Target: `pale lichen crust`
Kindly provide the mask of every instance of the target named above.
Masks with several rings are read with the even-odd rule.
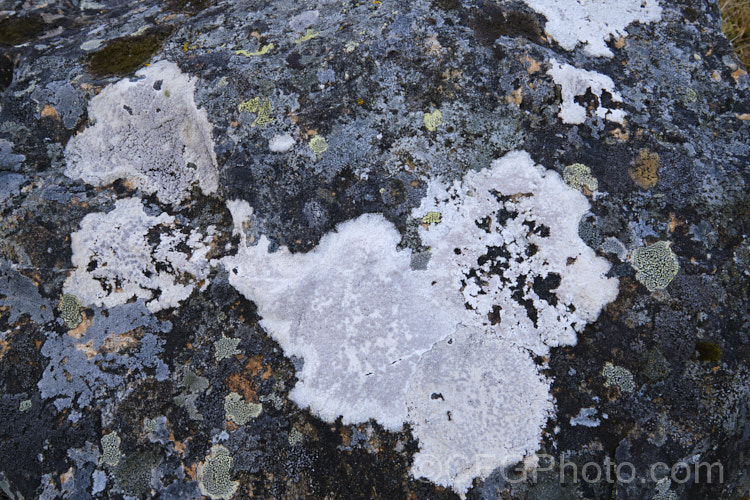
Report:
[[[88,112],[94,124],[69,140],[65,153],[67,162],[66,175],[96,186],[107,185],[119,179],[126,179],[147,194],[155,193],[162,203],[178,204],[187,198],[194,183],[198,184],[204,193],[213,193],[218,187],[218,172],[212,137],[212,128],[204,111],[197,108],[194,98],[195,81],[181,72],[176,64],[165,61],[160,61],[139,71],[137,80],[124,79],[103,89],[90,103]]]
[[[397,249],[402,236],[382,216],[369,214],[341,224],[307,254],[293,254],[283,247],[269,254],[269,240],[263,235],[256,246],[248,246],[242,229],[253,212],[246,202],[228,202],[241,243],[238,255],[223,259],[232,285],[257,305],[263,328],[281,345],[287,355],[304,359],[291,399],[326,420],[353,423],[374,419],[391,430],[410,422],[421,447],[410,472],[464,493],[475,477],[486,477],[493,469],[516,462],[536,451],[544,424],[553,410],[548,380],[542,376],[530,353],[545,355],[552,346],[575,344],[577,330],[596,319],[603,305],[617,297],[618,280],[604,277],[610,266],[578,238],[578,220],[590,208],[585,196],[565,184],[559,175],[534,164],[527,152],[514,152],[492,163],[491,168],[466,174],[463,180],[447,185],[436,179],[430,182],[421,206],[412,211],[423,243],[429,247],[430,260],[425,270],[411,270],[411,251]]]

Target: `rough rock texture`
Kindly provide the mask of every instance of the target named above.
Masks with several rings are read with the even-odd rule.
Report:
[[[438,0],[310,3],[212,0],[0,1],[0,498],[458,498],[741,498],[750,495],[750,360],[749,231],[750,80],[720,30],[718,6],[712,1]]]

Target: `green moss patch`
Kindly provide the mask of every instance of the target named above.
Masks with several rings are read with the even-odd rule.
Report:
[[[46,24],[40,15],[30,15],[21,17],[10,17],[0,21],[0,44],[13,46],[22,44],[32,40],[44,31]]]
[[[164,42],[172,32],[173,27],[153,27],[138,35],[118,38],[109,41],[106,46],[93,54],[89,61],[89,69],[95,76],[125,76],[131,74],[150,61],[153,56],[162,48]]]

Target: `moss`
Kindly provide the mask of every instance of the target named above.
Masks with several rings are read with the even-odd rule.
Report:
[[[623,367],[613,365],[612,363],[607,362],[602,371],[602,375],[606,379],[604,383],[605,387],[617,387],[624,392],[634,392],[635,386],[632,373]]]
[[[121,440],[117,433],[114,431],[103,436],[101,440],[102,454],[102,459],[105,464],[112,466],[118,465],[120,461],[120,448]]]
[[[566,184],[579,191],[584,191],[584,188],[592,192],[598,190],[598,180],[593,176],[589,167],[580,163],[575,163],[565,167],[563,174],[563,179]]]
[[[700,361],[708,361],[715,362],[719,361],[722,353],[721,349],[718,344],[708,341],[698,341],[695,347],[695,351]]]
[[[643,247],[638,248],[633,251],[631,262],[634,269],[636,269],[636,279],[647,287],[650,292],[666,288],[676,275],[679,269],[679,264],[676,255],[671,251],[669,242],[665,241],[659,241],[659,242]]]
[[[131,74],[144,65],[161,49],[164,41],[168,38],[172,31],[172,27],[151,27],[141,34],[132,36],[128,36],[110,40],[105,47],[94,53],[89,60],[89,69],[95,76],[125,76]]]
[[[202,494],[207,496],[213,500],[223,499],[227,500],[235,494],[240,482],[231,480],[230,469],[233,462],[228,449],[218,444],[212,447],[209,455],[203,463],[199,464],[197,470],[200,490]]]
[[[226,417],[227,419],[232,421],[239,425],[245,425],[250,419],[255,418],[262,412],[262,405],[257,403],[246,403],[239,394],[233,392],[226,396],[224,405]]]
[[[75,295],[69,294],[64,294],[61,299],[60,304],[58,307],[62,318],[66,325],[70,329],[75,329],[82,322],[82,316],[80,310],[82,305],[79,299]]]
[[[166,3],[168,8],[172,10],[189,13],[196,13],[201,11],[214,4],[214,0],[168,0]]]
[[[440,123],[442,123],[442,115],[441,111],[437,109],[430,113],[425,113],[423,118],[425,127],[429,131],[435,131]]]
[[[45,29],[45,23],[41,16],[37,15],[31,15],[20,17],[10,17],[0,21],[0,45],[11,45],[13,46],[22,44],[32,40]]]

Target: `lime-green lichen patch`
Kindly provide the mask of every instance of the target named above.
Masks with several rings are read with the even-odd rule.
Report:
[[[255,418],[262,412],[262,405],[257,403],[246,403],[239,394],[234,392],[226,395],[224,407],[227,420],[231,420],[239,425],[245,425],[250,419]]]
[[[271,116],[271,103],[269,99],[265,99],[258,109],[256,117],[254,121],[251,125],[252,127],[259,126],[263,126],[269,124],[273,122],[273,118]]]
[[[684,104],[688,104],[696,102],[698,99],[698,95],[696,91],[694,89],[690,88],[686,88],[683,97],[683,102]]]
[[[222,334],[222,337],[218,340],[214,342],[215,352],[215,358],[217,361],[234,356],[241,353],[237,348],[240,342],[240,339],[227,337]]]
[[[75,329],[82,322],[82,316],[80,310],[82,306],[81,302],[75,295],[69,294],[64,294],[61,299],[60,303],[58,307],[62,318],[66,325],[70,329]]]
[[[631,372],[622,367],[614,365],[608,361],[602,371],[602,375],[606,379],[604,383],[605,387],[617,387],[624,392],[634,392],[635,386],[633,376]]]
[[[32,402],[30,399],[26,399],[28,400],[21,401],[19,405],[19,412],[24,412],[28,411],[31,407],[32,406]]]
[[[708,341],[698,341],[695,346],[695,350],[699,360],[702,361],[708,361],[715,362],[720,360],[721,354],[721,349],[718,344]]]
[[[228,449],[218,444],[212,447],[210,453],[204,462],[198,465],[197,472],[200,490],[202,494],[207,496],[213,500],[228,500],[235,494],[240,482],[231,480],[230,469],[233,462]]]
[[[676,275],[679,269],[679,264],[676,255],[672,252],[669,241],[660,241],[653,244],[643,247],[636,248],[633,252],[631,260],[632,265],[636,271],[636,279],[647,287],[650,292],[666,288]]]
[[[328,144],[326,140],[323,136],[318,135],[314,137],[309,141],[309,145],[312,150],[317,156],[321,156],[324,152],[328,150]]]
[[[9,17],[0,21],[0,44],[5,45],[19,45],[32,40],[45,29],[45,23],[42,17],[36,14],[22,17]]]
[[[585,188],[592,192],[598,190],[598,180],[593,176],[589,167],[580,163],[575,163],[565,167],[563,174],[563,179],[566,184],[579,191],[583,191]]]
[[[425,113],[423,118],[425,127],[429,131],[435,131],[440,123],[442,123],[442,114],[440,110],[437,109],[430,113]]]
[[[255,97],[243,102],[238,105],[238,111],[243,112],[247,112],[256,113],[260,105],[260,97]]]
[[[311,39],[319,35],[319,32],[308,28],[305,33],[305,34],[300,37],[293,42],[296,44],[302,43]]]
[[[301,432],[294,428],[290,432],[288,438],[288,445],[293,446],[304,443],[304,436]]]
[[[147,29],[141,34],[114,39],[108,42],[106,46],[93,54],[89,62],[89,68],[94,75],[101,76],[124,76],[132,73],[147,63],[161,48],[164,42],[172,32],[172,28],[160,26]]]
[[[101,440],[102,454],[102,459],[105,464],[112,466],[116,466],[120,460],[120,448],[121,440],[117,433],[114,431],[103,436]]]
[[[235,54],[244,56],[249,57],[255,56],[264,55],[271,51],[275,47],[273,43],[268,43],[270,44],[263,45],[259,50],[252,52],[243,49],[235,51]]]
[[[422,217],[421,222],[424,224],[437,224],[441,222],[442,216],[440,212],[430,211],[426,215]]]

